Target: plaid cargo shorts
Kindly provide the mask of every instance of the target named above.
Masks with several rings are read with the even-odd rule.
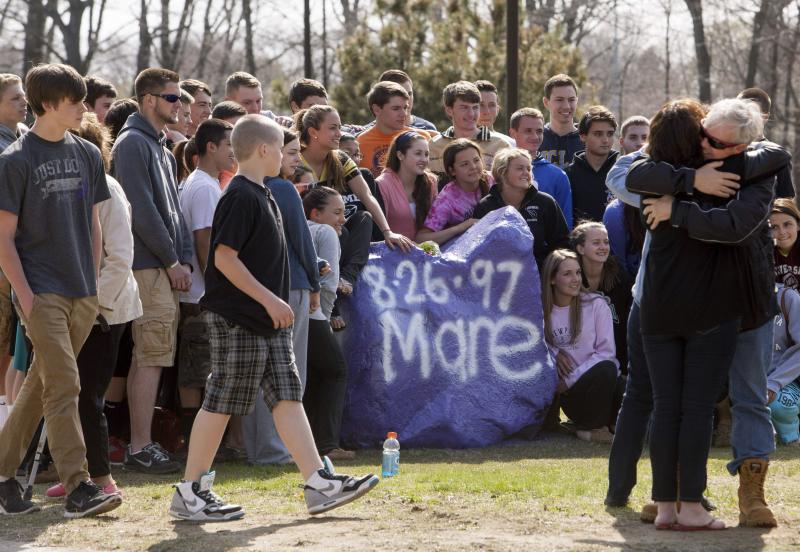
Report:
[[[206,311],[205,316],[208,325],[211,349],[211,374],[207,381],[203,409],[209,412],[233,415],[247,415],[253,410],[259,387],[263,390],[265,402],[271,411],[277,403],[284,400],[302,402],[302,391],[300,378],[294,359],[291,328],[282,329],[272,336],[264,337],[236,324],[217,314]]]

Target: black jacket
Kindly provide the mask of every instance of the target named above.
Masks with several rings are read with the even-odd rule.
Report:
[[[737,173],[743,176],[739,192],[731,198],[725,199],[706,196],[694,190],[694,169],[673,167],[666,163],[655,163],[645,157],[634,163],[628,175],[626,186],[632,192],[651,195],[675,195],[670,225],[661,224],[653,234],[656,257],[651,268],[652,246],[647,265],[644,293],[648,294],[648,284],[660,282],[651,292],[658,290],[677,297],[651,297],[650,303],[657,308],[650,313],[665,318],[670,311],[680,316],[684,328],[703,329],[736,316],[741,316],[743,330],[759,327],[771,319],[777,312],[774,296],[774,272],[771,240],[767,220],[774,196],[775,174],[790,161],[790,154],[778,145],[768,142],[759,142],[743,154],[726,159],[720,170]],[[663,237],[664,232],[673,232],[672,252],[667,254]],[[670,278],[674,281],[672,286],[663,287]],[[728,248],[720,245],[741,246]]]
[[[599,171],[595,171],[591,165],[586,161],[585,152],[575,154],[572,163],[564,169],[570,180],[573,202],[573,220],[576,227],[582,219],[601,222],[608,202],[613,198],[605,184],[608,173],[615,164],[619,154],[613,150],[601,167]]]
[[[520,207],[519,212],[525,220],[534,238],[533,253],[540,271],[543,262],[547,255],[555,249],[568,247],[568,230],[564,216],[556,201],[549,194],[539,191],[532,185],[524,197]],[[489,194],[480,201],[474,210],[473,217],[478,219],[482,218],[490,212],[507,206],[501,195],[497,185],[490,189]]]

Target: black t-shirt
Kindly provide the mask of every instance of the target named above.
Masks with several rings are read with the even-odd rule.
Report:
[[[263,285],[282,300],[288,301],[290,283],[287,250],[279,208],[268,189],[238,174],[230,182],[219,202],[213,218],[209,259],[205,275],[206,291],[200,302],[200,306],[250,330],[258,335],[269,336],[276,332],[272,321],[264,307],[231,283],[215,266],[215,250],[217,245],[225,245],[237,251],[239,258],[252,275]]]

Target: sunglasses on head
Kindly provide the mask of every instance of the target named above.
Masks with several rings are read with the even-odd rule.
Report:
[[[169,103],[175,103],[180,100],[180,95],[174,94],[163,94],[147,93],[150,95],[158,97],[163,99]]]
[[[715,149],[721,150],[725,149],[739,145],[740,144],[725,142],[715,138],[707,132],[705,128],[701,125],[700,132],[702,137],[706,138],[710,146]]]

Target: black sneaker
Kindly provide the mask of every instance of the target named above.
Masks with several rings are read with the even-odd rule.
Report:
[[[69,518],[79,518],[101,514],[112,510],[118,507],[122,504],[122,497],[117,493],[109,494],[105,494],[100,486],[91,481],[83,481],[68,495],[66,500],[64,517]]]
[[[0,515],[21,515],[39,511],[40,507],[30,501],[23,498],[23,487],[15,478],[12,478],[0,483]]]
[[[147,445],[140,451],[134,454],[129,444],[126,450],[123,467],[125,470],[151,474],[166,474],[175,473],[180,470],[180,463],[171,459],[168,453],[162,449],[158,443],[153,442]]]

